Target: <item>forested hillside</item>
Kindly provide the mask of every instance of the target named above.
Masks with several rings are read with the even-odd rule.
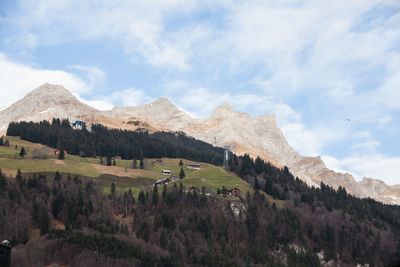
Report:
[[[259,158],[254,160],[247,155],[241,156],[231,155],[227,167],[253,186],[254,194],[243,192],[241,197],[223,196],[214,193],[205,195],[206,189],[193,193],[178,182],[140,192],[137,198],[129,191],[118,193],[112,189],[106,194],[100,189],[103,185],[96,180],[56,173],[51,175],[25,174],[10,178],[0,175],[0,239],[11,239],[13,244],[13,266],[41,266],[52,263],[69,264],[76,266],[140,266],[318,266],[328,263],[339,266],[354,266],[358,264],[381,266],[400,258],[400,206],[386,205],[370,199],[361,199],[348,195],[344,188],[335,189],[323,184],[318,188],[311,188],[291,174],[287,168],[277,168]],[[124,152],[122,142],[116,139],[121,138],[132,144],[126,147],[126,154],[120,153],[125,157],[135,156],[136,144],[131,138],[143,135],[141,140],[182,148],[177,153],[191,151],[184,144],[192,143],[196,148],[192,155],[196,156],[215,153],[219,150],[201,142],[174,134],[163,134],[159,137],[142,133],[134,133],[107,129],[96,125],[91,132],[71,130],[67,121],[55,123],[43,122],[39,124],[22,123],[10,125],[9,133],[33,140],[53,140],[48,144],[55,147],[77,144],[76,154],[84,150],[80,145],[95,148],[96,155],[110,155],[107,149],[99,154],[97,149],[102,145],[98,141],[111,145],[107,137],[116,142],[117,152]],[[138,143],[144,155],[150,155],[153,146]],[[42,128],[54,131],[43,138],[46,133]],[[67,133],[75,137],[68,142]]]
[[[0,199],[2,215],[0,219],[0,239],[11,239],[13,246],[13,266],[41,266],[52,263],[69,264],[76,266],[95,266],[101,262],[102,266],[314,266],[320,266],[319,254],[323,262],[333,260],[343,266],[353,266],[357,263],[368,263],[372,266],[382,266],[399,256],[399,207],[385,205],[369,200],[359,200],[346,195],[342,189],[338,192],[326,187],[320,189],[310,189],[284,171],[265,165],[261,174],[272,183],[264,185],[266,191],[271,186],[273,191],[286,201],[286,205],[280,208],[268,201],[262,190],[256,190],[253,195],[248,194],[241,200],[228,199],[215,195],[188,192],[178,184],[168,187],[155,187],[152,191],[140,193],[136,200],[130,191],[123,194],[113,193],[106,195],[99,191],[95,180],[83,180],[78,177],[57,174],[49,176],[39,175],[22,176],[18,174],[14,179],[6,179],[0,174]],[[255,182],[255,188],[262,187],[260,182]],[[238,163],[244,163],[243,158],[238,158]]]
[[[400,206],[394,205],[387,205],[368,198],[362,199],[349,195],[344,188],[340,187],[337,191],[322,183],[320,188],[309,187],[303,182],[292,175],[286,167],[282,169],[277,168],[259,158],[252,159],[247,155],[238,157],[233,155],[229,163],[229,168],[245,180],[252,184],[257,191],[263,191],[277,199],[285,200],[286,208],[293,213],[293,218],[282,225],[289,223],[301,233],[298,237],[296,234],[283,236],[283,243],[290,242],[300,243],[312,251],[318,251],[323,250],[325,259],[339,261],[346,263],[354,262],[361,263],[368,263],[372,266],[380,266],[400,257]],[[268,226],[272,230],[283,226],[275,223]],[[257,226],[258,231],[264,231],[263,227]],[[256,240],[261,235],[255,235]],[[260,210],[260,205],[255,208]]]
[[[91,125],[91,132],[85,128],[82,130],[74,130],[71,126],[68,120],[53,119],[52,123],[45,121],[38,123],[28,122],[10,123],[7,132],[7,136],[19,136],[24,140],[32,142],[39,143],[55,148],[67,150],[68,153],[85,157],[93,157],[97,156],[108,157],[120,156],[124,159],[136,159],[165,157],[174,158],[184,158],[195,161],[205,162],[217,165],[223,165],[224,149],[215,147],[209,144],[187,136],[182,133],[159,132],[152,134],[141,131],[132,131],[112,129],[107,128],[101,125]]]

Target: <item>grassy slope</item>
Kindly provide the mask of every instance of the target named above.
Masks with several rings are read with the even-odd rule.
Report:
[[[209,164],[203,163],[201,165],[201,170],[196,170],[184,169],[185,173],[185,179],[183,179],[183,184],[185,187],[194,186],[200,188],[205,185],[209,190],[215,192],[218,188],[222,188],[222,186],[229,188],[237,187],[243,192],[250,190],[249,185],[238,177],[225,171],[223,168]],[[166,166],[152,166],[151,169],[160,174],[163,169],[167,169],[171,170],[174,176],[179,176],[180,168],[179,163],[180,159],[165,159],[164,157],[163,161]],[[191,162],[183,159],[184,165]]]
[[[81,158],[77,156],[67,155],[65,160],[59,161],[54,153],[54,149],[49,148],[39,144],[35,144],[12,137],[7,137],[11,144],[9,148],[5,147],[0,147],[0,168],[7,174],[14,174],[19,168],[23,172],[56,172],[69,173],[96,178],[102,175],[111,175],[113,178],[104,179],[104,192],[109,194],[111,182],[115,183],[118,191],[124,191],[131,188],[135,194],[142,188],[151,188],[151,185],[141,183],[141,179],[153,180],[164,178],[161,173],[163,169],[167,169],[171,170],[173,175],[179,176],[180,167],[179,164],[180,159],[175,159],[163,158],[164,166],[153,166],[150,159],[146,161],[146,165],[145,170],[135,169],[130,168],[132,161],[126,160],[117,161],[117,166],[108,167],[99,164],[100,160],[92,158]],[[182,180],[184,187],[195,186],[199,188],[204,186],[212,192],[216,192],[216,189],[224,187],[229,188],[236,187],[240,188],[244,195],[248,190],[251,190],[249,185],[238,177],[225,171],[223,168],[205,163],[201,163],[201,170],[193,170],[185,169],[186,178]],[[31,153],[34,148],[42,148],[48,150],[48,159],[42,160],[32,159]],[[17,155],[23,145],[28,154],[22,159]],[[185,165],[189,161],[182,159]],[[17,150],[14,146],[18,146]]]

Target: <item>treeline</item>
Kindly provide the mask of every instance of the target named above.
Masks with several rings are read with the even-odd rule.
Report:
[[[110,129],[98,124],[92,126],[89,132],[85,127],[81,130],[74,130],[71,126],[68,120],[53,119],[52,123],[44,121],[38,123],[30,122],[14,122],[10,123],[7,131],[7,135],[12,136],[19,136],[24,140],[32,142],[39,143],[55,148],[66,150],[69,154],[78,155],[84,157],[93,157],[98,156],[111,158],[112,157],[119,156],[125,159],[135,159],[167,157],[172,158],[184,158],[195,161],[205,162],[217,165],[222,165],[224,157],[224,149],[216,147],[206,143],[187,136],[182,133],[159,132],[152,134],[141,131],[133,131]]]
[[[256,191],[266,193],[275,199],[285,201],[285,205],[291,212],[293,216],[292,222],[301,234],[301,239],[305,247],[313,251],[323,250],[325,254],[325,259],[339,261],[346,263],[354,262],[361,263],[368,263],[372,266],[380,266],[396,259],[400,259],[400,205],[387,205],[369,198],[361,199],[348,194],[343,186],[335,189],[323,183],[317,188],[308,186],[302,181],[292,175],[287,167],[281,169],[274,166],[258,157],[254,160],[248,155],[238,157],[234,155],[229,162],[229,169],[251,184]]]

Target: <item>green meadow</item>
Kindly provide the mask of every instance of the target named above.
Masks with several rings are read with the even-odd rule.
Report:
[[[10,147],[0,147],[0,167],[5,174],[12,175],[19,169],[24,173],[40,172],[51,173],[58,172],[67,174],[77,175],[101,180],[103,187],[103,192],[107,194],[111,193],[111,184],[115,183],[117,192],[124,192],[131,189],[135,195],[142,189],[151,189],[154,182],[158,179],[166,177],[161,174],[164,169],[171,170],[173,176],[179,176],[180,168],[179,163],[181,159],[184,165],[185,178],[176,182],[182,182],[185,187],[195,186],[200,189],[204,186],[208,191],[216,193],[217,188],[230,188],[237,187],[242,191],[242,195],[251,190],[250,185],[235,175],[228,172],[222,167],[204,163],[199,163],[202,169],[198,170],[185,169],[185,165],[192,162],[184,159],[162,158],[163,165],[153,165],[154,159],[145,159],[145,169],[132,169],[132,160],[116,160],[116,166],[108,166],[100,165],[100,158],[83,158],[71,155],[66,155],[65,160],[58,160],[54,153],[54,149],[38,144],[27,142],[15,137],[4,137],[10,141]],[[40,149],[47,152],[46,159],[33,159],[32,155],[33,149]],[[22,147],[26,150],[26,154],[23,158],[19,156],[19,152]]]

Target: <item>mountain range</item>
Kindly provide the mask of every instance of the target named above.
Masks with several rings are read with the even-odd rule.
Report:
[[[24,98],[4,109],[0,110],[0,135],[5,134],[8,124],[13,121],[33,121],[50,120],[54,118],[67,118],[71,120],[80,119],[89,124],[100,123],[108,127],[135,130],[139,128],[144,128],[150,131],[178,131],[220,147],[224,147],[237,154],[247,153],[254,157],[259,156],[264,159],[279,167],[287,166],[293,174],[304,181],[309,185],[318,187],[323,182],[335,188],[343,185],[349,193],[359,197],[370,197],[382,202],[390,204],[400,204],[400,185],[390,186],[377,179],[365,178],[361,181],[356,181],[353,176],[347,173],[339,173],[328,169],[320,157],[309,157],[301,155],[290,146],[283,133],[278,127],[274,115],[268,115],[253,117],[245,113],[235,111],[233,107],[227,104],[217,107],[210,117],[203,119],[193,118],[181,110],[166,98],[160,98],[148,104],[135,107],[116,107],[108,111],[101,111],[79,101],[74,95],[61,85],[45,84],[27,94]]]

